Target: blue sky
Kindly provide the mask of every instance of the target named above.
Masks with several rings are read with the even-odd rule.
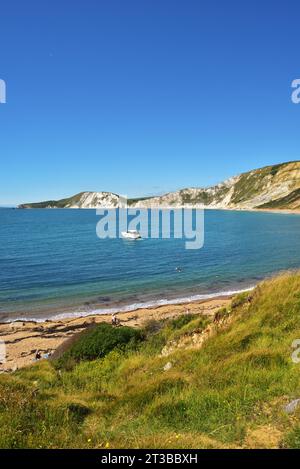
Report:
[[[240,172],[272,163],[300,159],[300,107],[291,102],[291,81],[300,77],[299,41],[300,7],[297,1],[275,1],[125,0],[21,0],[1,3],[0,54],[0,77],[7,83],[7,103],[0,106],[0,205],[66,197],[85,190],[98,191],[105,190],[134,196],[154,194],[189,186],[207,186]]]

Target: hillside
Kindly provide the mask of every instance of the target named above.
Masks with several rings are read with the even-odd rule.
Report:
[[[300,381],[300,364],[292,362],[293,341],[300,338],[300,273],[292,273],[263,282],[250,295],[244,294],[237,296],[228,309],[219,311],[212,323],[200,315],[185,315],[176,319],[148,323],[143,331],[136,334],[124,327],[98,326],[82,335],[67,350],[56,353],[59,358],[50,362],[44,361],[9,375],[0,375],[0,447],[13,447],[144,448],[259,448],[300,447]]]
[[[17,208],[87,208],[116,207],[119,201],[119,197],[115,194],[108,192],[81,192],[71,197],[63,199],[57,200],[51,200],[35,203],[28,203],[22,204]]]
[[[137,199],[130,199],[128,202],[131,207],[179,207],[184,206],[203,207],[219,209],[294,209],[300,209],[300,160],[261,168],[233,177],[215,186],[206,188],[187,188],[160,196]],[[21,204],[18,208],[112,208],[119,205],[119,195],[108,192],[83,192],[66,199]]]

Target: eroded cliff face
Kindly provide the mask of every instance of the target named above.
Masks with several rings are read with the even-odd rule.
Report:
[[[210,208],[215,208],[248,209],[257,208],[270,203],[277,206],[273,208],[288,208],[288,204],[289,200],[280,200],[289,196],[293,195],[290,201],[292,208],[296,208],[300,203],[300,195],[294,191],[300,190],[300,162],[293,162],[280,165],[266,167],[248,172],[232,178],[218,185],[204,189],[199,188],[189,188],[146,200],[137,202],[135,206],[180,206],[184,205],[199,206],[204,206]]]
[[[84,192],[78,201],[69,201],[71,202],[64,207],[67,208],[92,208],[117,207],[119,203],[119,196],[115,194],[108,192]]]
[[[132,199],[128,201],[131,207],[145,208],[164,207],[203,207],[219,209],[244,209],[263,208],[286,209],[300,209],[300,161],[296,161],[260,168],[231,178],[217,185],[206,188],[187,188],[160,196],[140,199]],[[55,201],[48,201],[31,204],[23,204],[18,207],[22,208],[113,208],[120,205],[120,197],[116,194],[108,192],[82,192],[72,197]]]

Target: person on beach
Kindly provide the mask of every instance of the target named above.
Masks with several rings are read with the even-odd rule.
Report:
[[[120,324],[120,322],[116,315],[116,314],[113,313],[112,315],[112,319],[111,321],[112,325],[116,326]]]
[[[41,354],[39,350],[36,350],[35,356],[35,360],[40,360],[41,358]]]

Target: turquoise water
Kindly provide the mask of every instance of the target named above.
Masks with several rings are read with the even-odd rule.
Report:
[[[96,311],[100,313],[118,309],[133,309],[142,303],[152,304],[174,302],[179,299],[201,297],[245,289],[256,284],[259,280],[278,271],[300,267],[300,216],[295,215],[249,212],[219,211],[205,210],[205,246],[199,250],[185,250],[184,240],[172,239],[145,239],[135,242],[118,239],[99,239],[96,235],[96,224],[99,219],[94,210],[22,210],[0,209],[0,320],[22,318],[41,318],[73,314],[85,314]],[[176,271],[177,266],[181,267],[181,272]]]

